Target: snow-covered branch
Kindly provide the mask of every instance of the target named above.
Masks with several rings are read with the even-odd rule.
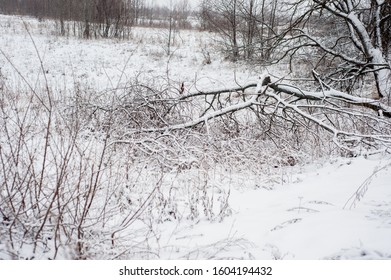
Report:
[[[191,128],[196,126],[201,123],[206,123],[210,120],[226,114],[245,109],[255,104],[257,96],[256,95],[247,101],[243,102],[233,105],[225,107],[219,110],[213,111],[207,114],[205,114],[200,117],[190,121],[184,123],[172,125],[166,127],[160,128],[142,129],[141,132],[155,132],[171,130],[175,130]],[[225,90],[222,92],[234,92],[234,90],[226,91]],[[212,93],[207,92],[203,95],[208,95]],[[247,88],[255,86],[253,85],[247,86]],[[219,93],[222,91],[214,91]],[[194,95],[200,95],[199,94]]]
[[[389,56],[390,45],[389,34],[390,21],[389,8],[384,1],[334,1],[312,0],[312,7],[307,7],[306,13],[292,16],[291,24],[282,33],[278,48],[283,57],[290,55],[292,61],[293,56],[299,57],[305,53],[308,57],[308,47],[317,49],[310,53],[315,54],[310,59],[312,68],[315,64],[315,69],[320,68],[324,77],[328,77],[332,81],[346,87],[345,83],[349,80],[349,88],[355,86],[359,77],[368,77],[367,73],[372,72],[378,96],[390,99],[391,95],[391,68]],[[325,20],[323,32],[319,32],[319,28],[314,26],[314,21],[319,22]],[[293,5],[300,6],[300,1]]]
[[[379,100],[354,96],[334,89],[330,89],[323,91],[309,91],[303,90],[295,86],[289,84],[275,83],[270,83],[269,86],[271,88],[275,91],[284,93],[295,96],[301,99],[314,100],[323,101],[321,100],[329,99],[340,100],[352,105],[365,107],[376,111],[383,116],[391,118],[391,107],[384,104]]]
[[[255,116],[264,126],[263,133],[269,133],[270,128],[275,131],[286,125],[302,127],[310,133],[318,133],[316,127],[328,132],[335,144],[341,148],[355,153],[357,145],[372,146],[384,146],[389,147],[391,143],[391,133],[390,129],[391,107],[385,104],[380,100],[355,96],[332,88],[320,80],[323,90],[305,90],[298,86],[275,79],[268,75],[263,75],[257,84],[253,83],[242,87],[221,90],[201,91],[179,96],[172,101],[173,111],[177,110],[174,106],[180,106],[186,101],[187,106],[194,106],[198,108],[191,117],[170,119],[170,115],[162,116],[164,125],[155,126],[151,122],[146,126],[127,129],[118,139],[114,140],[112,144],[136,143],[133,137],[144,137],[151,133],[157,135],[169,135],[173,133],[179,135],[184,131],[191,133],[199,133],[203,124],[207,134],[211,128],[221,125],[228,126],[227,129],[244,130],[257,125],[249,115]],[[229,127],[225,121],[229,121],[234,126]],[[233,96],[232,93],[240,92],[240,96]],[[203,102],[208,106],[200,106]],[[277,138],[278,133],[273,132]],[[161,111],[157,107],[155,111]],[[147,148],[153,153],[153,149]],[[128,139],[132,139],[129,143]]]
[[[266,92],[266,95],[275,99],[278,104],[285,110],[291,110],[302,117],[309,121],[314,123],[329,132],[333,135],[333,141],[340,147],[344,149],[354,151],[350,146],[345,144],[346,143],[351,144],[351,142],[360,142],[368,139],[371,140],[379,141],[390,146],[391,142],[391,135],[386,135],[364,134],[356,133],[348,131],[341,130],[328,123],[325,122],[321,119],[316,117],[301,109],[299,105],[289,103],[277,94],[273,92]]]

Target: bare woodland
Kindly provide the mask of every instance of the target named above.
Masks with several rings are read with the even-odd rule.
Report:
[[[0,149],[0,234],[9,258],[62,258],[85,259],[158,258],[159,253],[152,244],[160,244],[154,226],[169,220],[196,220],[203,217],[211,221],[220,221],[230,214],[229,192],[220,189],[218,193],[210,183],[210,175],[217,170],[247,170],[255,174],[272,172],[276,167],[293,166],[332,154],[347,157],[391,152],[391,2],[383,0],[352,0],[336,1],[314,0],[220,0],[202,1],[198,12],[190,12],[186,1],[168,8],[154,9],[145,5],[145,1],[96,0],[14,1],[0,0],[0,13],[30,15],[43,19],[52,19],[56,24],[59,36],[72,36],[88,39],[113,37],[128,41],[131,29],[138,25],[159,24],[166,32],[168,57],[174,29],[197,28],[217,35],[222,55],[231,60],[272,69],[276,65],[286,65],[283,75],[265,71],[259,74],[258,83],[240,84],[235,88],[183,89],[174,78],[142,80],[136,77],[127,80],[125,85],[102,92],[74,90],[70,96],[65,96],[46,86],[38,89],[27,83],[17,91],[0,75],[1,144]],[[191,187],[181,177],[193,170]],[[194,28],[188,23],[192,16],[200,23]],[[181,195],[187,196],[187,202],[181,204],[175,198]],[[12,63],[0,47],[2,57]],[[205,49],[206,59],[210,50]],[[170,184],[171,177],[177,184]],[[46,75],[42,64],[42,76]]]

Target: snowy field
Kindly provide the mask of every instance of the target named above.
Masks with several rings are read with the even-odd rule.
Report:
[[[40,22],[34,19],[23,18],[33,38],[30,38],[21,19],[2,15],[0,19],[2,50],[12,62],[15,68],[29,81],[34,84],[39,74],[40,64],[37,55],[37,49],[42,60],[50,86],[60,90],[72,88],[76,85],[93,87],[97,90],[105,90],[116,87],[128,79],[137,75],[141,75],[147,79],[164,79],[168,78],[174,82],[173,86],[179,88],[183,81],[187,90],[201,89],[220,88],[241,85],[256,81],[260,71],[260,67],[249,67],[232,63],[221,56],[216,46],[215,39],[209,32],[177,31],[174,35],[174,43],[171,47],[171,56],[166,55],[168,34],[166,30],[146,28],[134,28],[130,41],[119,41],[107,39],[91,40],[82,40],[56,36],[54,23],[46,21]],[[2,73],[12,82],[17,83],[20,78],[9,63],[2,63]],[[209,52],[212,64],[205,64],[205,51]]]
[[[201,259],[295,259],[306,260],[329,259],[391,259],[391,159],[389,155],[377,154],[365,157],[347,158],[331,156],[313,160],[309,158],[294,166],[271,166],[269,171],[234,167],[222,164],[210,165],[203,169],[193,168],[180,172],[166,172],[162,175],[157,171],[146,168],[141,162],[135,163],[135,170],[141,166],[145,169],[133,172],[130,176],[137,184],[133,194],[129,189],[120,187],[123,182],[114,166],[110,173],[117,181],[110,182],[122,210],[106,210],[112,217],[106,221],[105,228],[118,224],[127,225],[115,235],[125,238],[120,248],[110,251],[105,251],[112,241],[103,246],[99,238],[100,232],[91,232],[90,248],[94,248],[94,258]],[[172,55],[165,55],[165,30],[134,28],[131,41],[99,40],[83,40],[56,36],[50,22],[25,18],[29,32],[24,27],[20,18],[0,15],[0,83],[14,90],[25,89],[27,84],[37,90],[46,86],[59,94],[67,96],[76,91],[91,90],[98,92],[119,88],[135,77],[144,80],[153,80],[155,84],[168,83],[176,89],[184,82],[186,92],[219,89],[256,82],[258,75],[264,69],[243,63],[233,63],[223,58],[210,34],[193,31],[180,31],[176,36]],[[9,253],[10,245],[3,241],[7,232],[3,227],[0,240],[0,259],[14,258]],[[158,200],[146,206],[141,203],[149,199],[150,191],[161,181]],[[29,258],[32,253],[31,244],[25,244],[19,249],[13,249],[22,257]],[[73,253],[66,249],[58,251],[57,258],[74,258]],[[35,258],[48,258],[54,254],[49,241],[49,248]],[[103,144],[91,141],[87,146],[98,149]],[[212,63],[205,64],[206,49],[209,53]],[[126,203],[131,200],[140,204],[127,208]],[[124,166],[120,159],[115,162],[120,168]],[[66,243],[72,243],[64,237],[58,239]],[[40,62],[39,56],[46,75],[42,75]],[[90,150],[90,158],[99,157]],[[1,136],[2,145],[8,140]],[[128,220],[133,215],[135,210],[136,219]],[[5,182],[3,172],[0,179]]]

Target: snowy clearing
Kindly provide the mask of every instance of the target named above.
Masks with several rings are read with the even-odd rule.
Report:
[[[179,88],[180,83],[184,82],[187,90],[194,90],[195,85],[200,89],[222,88],[236,86],[238,81],[243,85],[250,82],[256,82],[260,71],[260,67],[247,67],[243,65],[237,65],[221,57],[213,38],[208,32],[186,31],[179,31],[174,34],[173,54],[168,57],[164,51],[168,33],[163,29],[141,28],[133,28],[131,41],[121,41],[109,39],[91,40],[83,40],[56,36],[54,24],[49,21],[40,22],[36,19],[11,17],[2,15],[0,19],[0,27],[2,28],[1,41],[2,50],[27,81],[34,85],[40,72],[40,65],[37,50],[42,60],[50,86],[58,90],[71,89],[78,85],[85,87],[93,87],[96,91],[116,88],[135,76],[139,75],[146,79],[164,79],[168,77],[176,83],[171,86]],[[3,75],[13,83],[18,84],[20,78],[11,65],[4,62],[2,68]],[[203,48],[209,50],[212,64],[204,64]],[[27,24],[32,37],[30,38],[24,26],[23,21]]]

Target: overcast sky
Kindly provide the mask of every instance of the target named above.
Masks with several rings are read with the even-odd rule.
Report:
[[[184,0],[146,0],[148,1],[146,2],[152,4],[165,5],[169,6],[170,2],[171,1],[172,1],[173,4],[183,1]],[[189,4],[192,8],[194,8],[198,6],[201,0],[188,0]]]

